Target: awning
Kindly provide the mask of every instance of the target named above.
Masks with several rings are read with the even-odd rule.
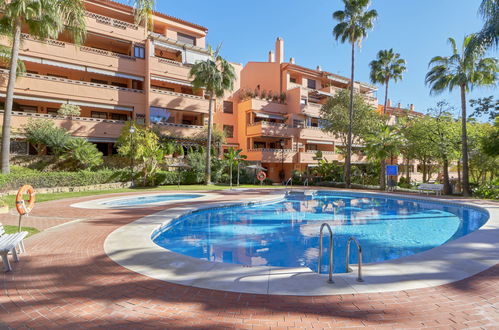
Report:
[[[21,60],[29,62],[54,66],[75,70],[88,72],[117,77],[142,81],[144,81],[143,77],[133,75],[125,74],[113,71],[95,68],[78,65],[72,64],[56,61],[28,56],[21,55],[20,58]]]
[[[263,113],[255,112],[255,117],[259,118],[274,119],[279,120],[283,120],[287,119],[282,115],[272,114],[267,114]]]
[[[155,80],[169,83],[187,86],[192,87],[192,83],[191,82],[174,79],[152,75],[151,78],[151,80]]]
[[[348,79],[335,76],[332,75],[328,75],[327,78],[331,80],[346,84],[348,84],[350,80]]]
[[[317,94],[329,97],[333,97],[334,95],[330,93],[318,90],[316,92]]]
[[[164,48],[171,49],[177,51],[183,51],[183,47],[177,45],[173,45],[156,40],[153,41],[154,46],[158,46]]]
[[[65,103],[96,108],[109,109],[114,110],[127,111],[134,112],[134,107],[128,107],[116,105],[110,105],[102,104],[87,102],[79,101],[65,100],[49,98],[23,95],[14,95],[14,99],[23,100],[35,101],[53,103],[61,104]],[[0,93],[0,97],[6,97],[6,93]]]
[[[311,140],[307,140],[307,143],[310,144],[318,144],[329,145],[333,145],[333,142],[331,141],[325,141]]]

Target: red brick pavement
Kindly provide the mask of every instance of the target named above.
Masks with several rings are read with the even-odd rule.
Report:
[[[67,219],[86,218],[81,221],[53,228],[34,236],[26,241],[28,253],[21,256],[21,262],[14,265],[14,271],[1,274],[0,315],[0,328],[135,328],[201,329],[238,328],[261,329],[328,328],[419,328],[442,329],[475,328],[499,329],[499,265],[466,280],[434,288],[385,293],[344,295],[317,297],[275,296],[232,293],[188,287],[159,281],[130,271],[118,265],[106,256],[103,249],[104,239],[116,228],[160,209],[122,211],[118,210],[82,210],[68,207],[75,199],[39,204],[39,216],[60,215]],[[235,198],[232,194],[219,193],[229,200]],[[92,198],[81,198],[77,201],[88,200]]]

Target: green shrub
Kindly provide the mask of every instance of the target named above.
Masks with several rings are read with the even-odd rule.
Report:
[[[58,112],[57,110],[58,115],[66,117],[80,116],[81,112],[81,108],[77,105],[69,104],[62,104],[58,110]]]
[[[44,172],[18,167],[13,167],[11,174],[0,175],[0,190],[15,190],[25,184],[31,185],[35,188],[67,187],[111,183],[129,181],[129,174],[125,171],[113,171],[108,169],[96,171],[90,171],[86,170],[77,172]]]
[[[481,185],[473,189],[473,196],[480,198],[487,199],[499,199],[499,186],[490,183],[486,183],[488,184]]]
[[[174,185],[178,184],[178,172],[168,171],[157,171],[155,181],[157,185]],[[183,178],[181,181],[182,185],[183,184],[185,180]]]
[[[66,145],[66,150],[62,157],[69,169],[73,170],[86,169],[93,169],[103,164],[103,154],[98,150],[96,145],[82,138],[71,138]]]

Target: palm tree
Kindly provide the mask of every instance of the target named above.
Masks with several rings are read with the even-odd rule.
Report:
[[[229,148],[227,153],[224,154],[225,159],[226,159],[229,166],[230,186],[231,188],[233,180],[232,179],[233,175],[232,174],[233,166],[237,166],[237,186],[239,186],[239,169],[240,163],[245,159],[248,157],[245,155],[241,155],[242,150],[231,147],[232,148]]]
[[[351,185],[351,164],[352,142],[353,103],[355,62],[355,43],[360,47],[362,41],[367,35],[367,31],[373,28],[374,21],[377,17],[376,9],[367,11],[370,1],[368,0],[343,0],[345,7],[343,11],[337,11],[333,13],[333,19],[340,22],[333,28],[333,34],[336,40],[340,39],[342,43],[348,40],[351,44],[351,84],[349,114],[349,120],[350,126],[348,136],[347,154],[345,160],[346,163],[344,176],[347,188]]]
[[[396,131],[394,127],[387,124],[385,124],[377,134],[371,134],[365,139],[366,147],[365,151],[369,159],[378,162],[384,162],[387,158],[391,158],[399,154],[403,143],[401,135]],[[380,173],[380,177],[384,178],[379,181],[385,183],[384,177],[385,173],[384,169]],[[384,184],[380,189],[385,189]]]
[[[86,35],[85,12],[83,0],[68,0],[64,1],[56,0],[0,0],[0,11],[4,14],[0,19],[0,33],[11,37],[12,42],[9,66],[9,72],[4,114],[2,136],[1,166],[1,170],[4,174],[9,173],[10,135],[11,118],[16,78],[18,73],[19,53],[21,41],[21,31],[22,27],[26,27],[28,33],[40,39],[57,38],[62,31],[69,30],[76,44],[82,42]]]
[[[213,48],[209,47],[210,55],[206,60],[195,63],[190,70],[190,77],[193,78],[192,84],[195,89],[204,89],[209,98],[208,128],[206,154],[206,167],[205,180],[206,184],[211,184],[211,144],[213,129],[213,104],[216,98],[220,98],[224,96],[225,92],[233,90],[234,82],[236,78],[235,72],[233,66],[219,55],[220,45],[215,53],[212,49]]]
[[[133,2],[135,21],[135,23],[140,25],[143,21],[145,23],[146,31],[149,31],[153,29],[153,17],[155,4],[155,0],[134,0]]]
[[[376,60],[371,61],[370,65],[371,69],[370,76],[371,82],[376,83],[381,83],[385,85],[385,94],[383,112],[385,115],[386,113],[388,98],[389,81],[393,79],[395,82],[403,78],[403,73],[406,69],[405,60],[400,58],[400,54],[394,52],[392,48],[388,50],[381,50],[378,52]],[[381,167],[380,186],[383,191],[385,188],[385,171],[386,159],[381,159]]]
[[[440,93],[447,89],[451,91],[456,87],[460,89],[461,99],[461,128],[462,158],[462,179],[463,195],[470,196],[468,156],[467,124],[466,93],[478,86],[494,85],[497,81],[498,63],[497,59],[493,58],[484,58],[483,53],[467,51],[471,41],[474,37],[474,35],[465,36],[460,54],[454,38],[448,38],[452,48],[452,55],[447,57],[439,56],[433,57],[429,63],[430,69],[426,76],[425,83],[431,87],[431,93]]]
[[[476,34],[472,39],[468,48],[468,52],[485,52],[488,48],[493,47],[497,48],[499,45],[499,0],[482,0],[479,11],[480,16],[484,19],[484,25],[481,31]]]

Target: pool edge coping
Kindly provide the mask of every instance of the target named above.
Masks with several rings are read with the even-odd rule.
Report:
[[[439,198],[383,193],[328,189],[318,189],[343,193],[355,193],[389,198],[415,200],[470,207],[486,211],[489,215],[489,219],[479,230],[429,250],[406,257],[376,263],[364,264],[363,270],[365,282],[360,283],[356,281],[356,268],[354,264],[354,273],[334,274],[335,284],[327,284],[325,275],[319,275],[307,268],[291,268],[267,266],[256,266],[250,267],[202,260],[179,254],[158,246],[151,239],[154,232],[182,216],[199,210],[222,207],[277,201],[283,198],[282,191],[275,191],[269,194],[275,198],[270,201],[268,195],[258,198],[252,197],[229,202],[221,203],[215,199],[212,203],[200,206],[193,205],[198,199],[191,199],[189,205],[161,211],[139,219],[115,230],[104,241],[104,250],[111,259],[126,268],[138,273],[163,281],[200,288],[245,293],[308,296],[386,292],[434,287],[455,282],[474,275],[499,263],[499,243],[495,235],[489,231],[499,230],[499,205],[479,205],[471,201],[451,201]],[[280,193],[277,198],[275,193]]]

